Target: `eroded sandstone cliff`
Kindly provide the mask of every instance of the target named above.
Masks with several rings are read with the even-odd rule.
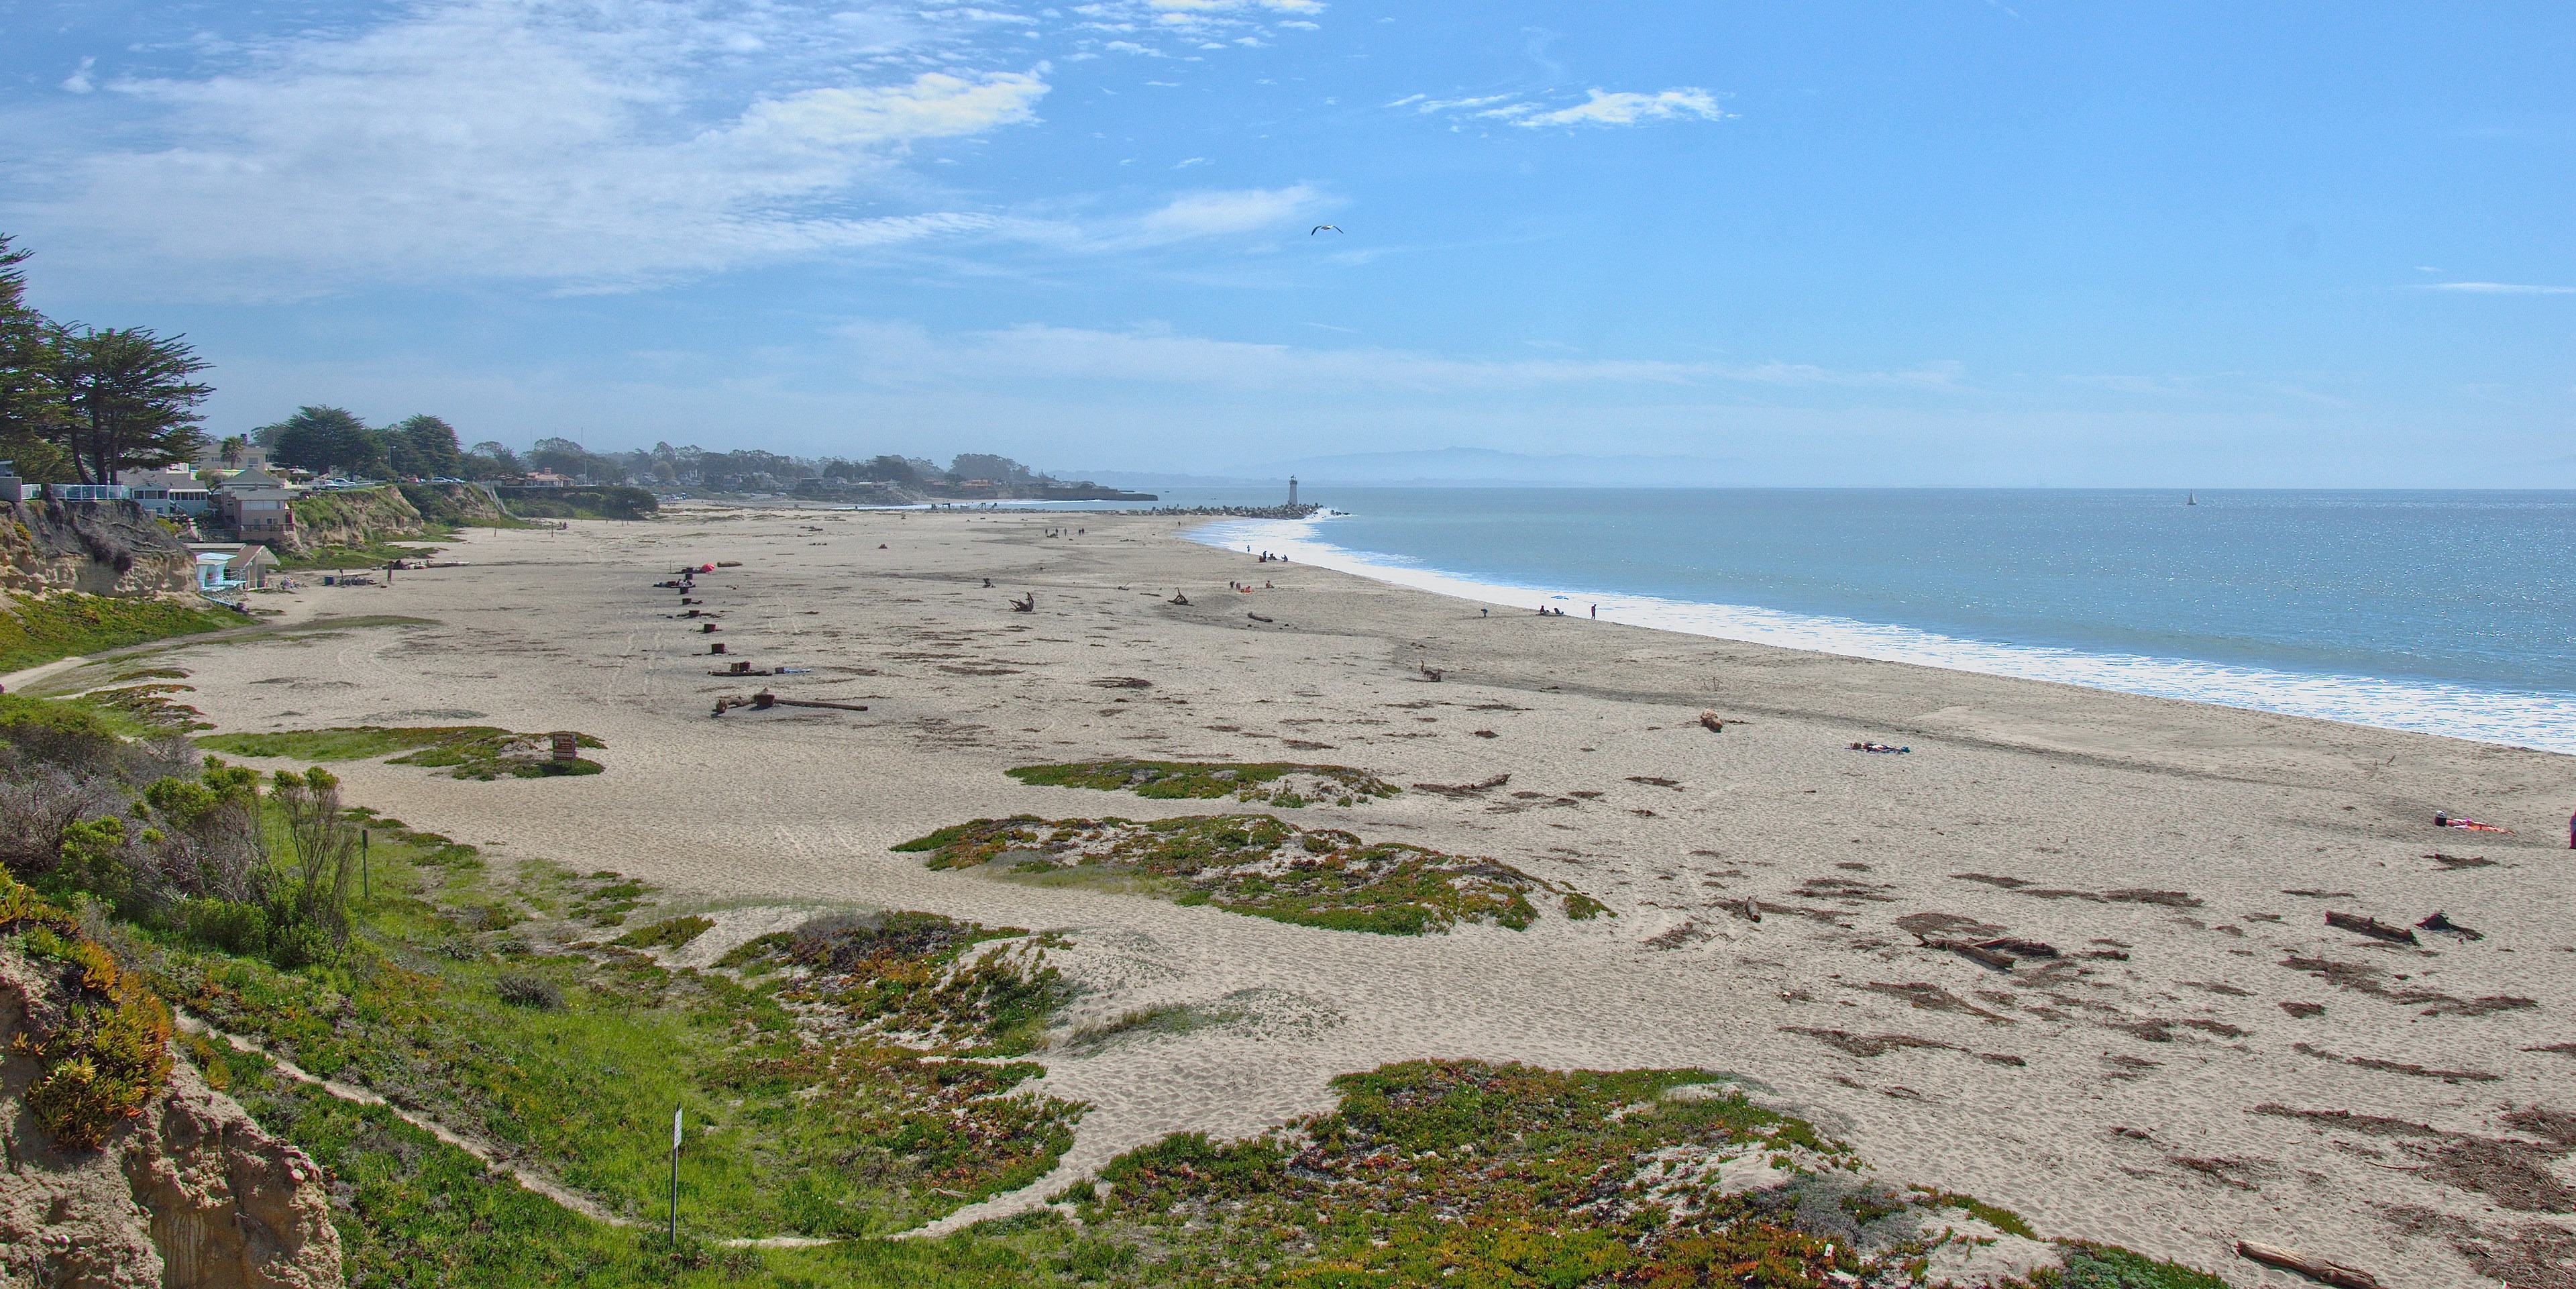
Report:
[[[43,966],[0,948],[0,1286],[46,1289],[318,1289],[342,1284],[340,1241],[331,1219],[325,1174],[305,1153],[261,1128],[236,1102],[212,1089],[183,1060],[175,1064],[164,1089],[93,1149],[65,1147],[40,1125],[25,1102],[37,1063],[18,1054],[17,1039],[32,1028],[62,1023],[61,986]]]

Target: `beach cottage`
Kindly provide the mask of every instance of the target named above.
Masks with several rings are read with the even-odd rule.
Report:
[[[222,591],[266,588],[279,575],[278,559],[266,546],[246,543],[229,544],[191,544],[195,569],[195,590],[209,594]]]

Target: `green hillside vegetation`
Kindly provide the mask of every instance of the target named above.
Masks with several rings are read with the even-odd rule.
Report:
[[[1567,917],[1582,920],[1607,911],[1597,900],[1491,859],[1452,855],[1402,843],[1368,843],[1341,829],[1304,830],[1268,815],[1181,816],[1142,822],[1115,818],[1044,821],[1032,815],[973,821],[895,846],[895,851],[924,853],[931,869],[963,869],[997,864],[996,874],[1018,880],[1107,886],[1284,922],[1339,930],[1408,935],[1443,931],[1460,922],[1486,922],[1520,931],[1539,916],[1530,895],[1555,896]]]
[[[387,758],[389,763],[449,769],[453,778],[490,781],[501,777],[538,778],[601,773],[604,767],[584,757],[561,763],[529,749],[548,735],[519,733],[492,726],[458,726],[454,727],[336,727],[314,730],[219,735],[198,739],[201,746],[235,755],[323,762]],[[607,745],[587,733],[575,735],[578,748],[599,749]]]
[[[86,655],[162,639],[250,625],[251,620],[234,613],[171,600],[115,598],[60,591],[43,597],[11,597],[0,601],[0,672],[16,671],[69,656]]]

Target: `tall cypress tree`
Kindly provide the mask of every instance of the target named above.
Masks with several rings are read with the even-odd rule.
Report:
[[[164,466],[193,460],[202,447],[197,408],[214,389],[191,378],[210,367],[178,336],[164,338],[147,328],[81,329],[57,328],[54,339],[54,379],[69,417],[53,438],[68,451],[85,482],[112,483],[120,469]]]
[[[53,377],[53,324],[25,302],[25,278],[20,266],[31,253],[13,245],[11,236],[0,233],[0,459],[13,461],[20,477],[39,482],[65,481],[71,477],[67,455],[50,440],[66,425],[68,415]]]

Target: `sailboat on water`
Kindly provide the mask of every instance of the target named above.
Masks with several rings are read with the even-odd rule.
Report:
[[[2187,491],[2187,497],[2186,506],[2196,506],[2196,492]]]

